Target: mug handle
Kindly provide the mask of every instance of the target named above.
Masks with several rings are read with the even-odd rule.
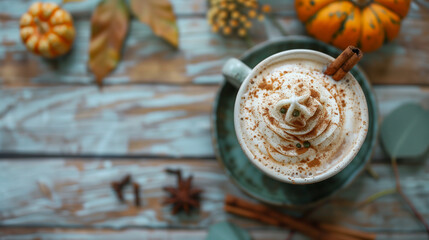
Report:
[[[223,65],[222,72],[223,75],[227,81],[237,88],[239,88],[242,83],[251,72],[253,70],[250,68],[241,61],[235,58],[231,58]]]

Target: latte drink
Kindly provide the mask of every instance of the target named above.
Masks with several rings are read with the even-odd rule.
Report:
[[[343,168],[348,164],[342,164],[342,161],[350,161],[357,153],[366,135],[368,127],[368,115],[365,97],[358,83],[350,73],[340,81],[335,81],[329,76],[322,73],[329,61],[316,58],[300,58],[298,54],[297,58],[282,59],[266,63],[258,68],[248,77],[247,84],[236,103],[236,108],[239,112],[235,123],[238,130],[240,143],[244,145],[248,155],[253,156],[253,162],[265,172],[283,179],[288,179],[293,183],[297,180],[313,179],[335,168]]]

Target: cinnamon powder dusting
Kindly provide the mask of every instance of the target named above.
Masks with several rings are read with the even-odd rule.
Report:
[[[308,148],[300,148],[296,149],[297,154],[302,154],[308,151]],[[305,160],[304,162],[300,161],[302,162],[300,163],[305,163]]]
[[[262,89],[268,90],[272,90],[273,88],[274,87],[270,84],[264,83],[266,82],[261,82],[258,87]]]
[[[316,158],[316,159],[313,160],[307,163],[307,166],[311,168],[319,166],[321,164],[320,160]]]
[[[311,95],[311,97],[318,99],[320,99],[320,93],[314,90],[315,89],[310,89]]]
[[[287,151],[293,150],[295,148],[286,146],[281,146],[282,150]]]
[[[274,124],[275,119],[273,119],[275,118],[270,116],[268,117],[270,122],[272,123],[270,124]]]

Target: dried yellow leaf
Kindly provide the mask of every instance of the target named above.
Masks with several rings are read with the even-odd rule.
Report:
[[[150,26],[152,30],[157,36],[161,37],[167,41],[174,46],[178,48],[179,38],[179,34],[175,16],[173,10],[171,3],[167,0],[131,0],[131,7],[133,14],[137,16],[140,21]]]
[[[89,48],[89,67],[94,74],[97,82],[101,87],[103,78],[109,74],[116,66],[119,61],[121,51],[126,34],[128,30],[129,20],[129,14],[128,9],[124,0],[102,0],[94,11],[91,20],[91,34]]]

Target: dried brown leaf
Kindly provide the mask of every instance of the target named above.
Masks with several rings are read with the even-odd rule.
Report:
[[[134,15],[136,15],[140,21],[150,26],[153,32],[158,36],[163,38],[175,47],[177,47],[178,43],[179,35],[176,20],[171,3],[167,0],[131,0],[131,9]]]
[[[122,47],[129,25],[129,12],[126,4],[124,0],[102,0],[93,12],[91,20],[91,35],[89,49],[89,67],[94,74],[98,85],[101,86],[103,78],[109,74],[117,65],[119,61]]]

